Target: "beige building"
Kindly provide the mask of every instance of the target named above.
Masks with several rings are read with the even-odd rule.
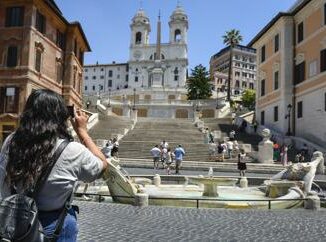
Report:
[[[82,95],[81,97],[84,52],[90,51],[89,45],[80,24],[77,22],[70,23],[66,20],[53,0],[27,0],[23,1],[15,0],[1,0],[0,3],[0,144],[6,136],[16,128],[17,124],[18,116],[22,111],[27,98],[33,90],[43,88],[48,88],[55,91],[63,96],[67,104],[80,107],[82,103]]]
[[[280,13],[271,20],[253,39],[247,46],[257,49],[257,59],[258,64],[257,81],[258,85],[257,90],[256,115],[258,121],[266,126],[284,134],[288,133],[305,138],[315,143],[325,145],[326,143],[326,0],[299,0],[288,12]]]
[[[232,71],[231,82],[231,94],[238,94],[242,93],[246,89],[255,89],[256,71],[256,52],[254,48],[247,47],[240,45],[236,45],[233,49]],[[211,57],[210,62],[210,73],[212,82],[214,86],[223,90],[227,89],[228,74],[229,68],[230,47],[226,47]]]

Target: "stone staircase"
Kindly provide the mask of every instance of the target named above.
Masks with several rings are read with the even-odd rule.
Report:
[[[144,159],[151,160],[152,158],[150,151],[155,144],[160,144],[164,139],[172,150],[179,144],[181,143],[187,153],[183,160],[194,161],[207,161],[209,157],[208,149],[208,145],[204,143],[204,136],[194,125],[190,119],[166,119],[144,118],[138,118],[137,124],[135,126],[120,142],[119,153],[120,160],[133,159]]]
[[[99,121],[89,132],[90,136],[95,140],[100,139],[106,139],[112,138],[118,135],[119,134],[123,134],[125,133],[125,129],[130,129],[133,123],[129,118],[117,116],[109,116],[99,113]]]

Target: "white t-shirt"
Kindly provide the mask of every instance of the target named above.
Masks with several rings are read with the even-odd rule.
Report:
[[[151,149],[151,155],[154,157],[160,157],[161,153],[161,150],[157,147],[155,147]]]
[[[101,160],[90,152],[84,145],[76,142],[70,142],[60,156],[53,168],[48,178],[36,199],[36,202],[39,210],[44,211],[50,211],[62,208],[73,190],[78,180],[85,182],[91,182],[97,179],[103,170],[103,164]],[[4,158],[0,160],[0,200],[10,195],[9,187],[4,182],[5,173],[7,162],[8,149],[6,142],[5,142],[2,148],[0,156]],[[63,142],[63,139],[59,139],[54,150]]]

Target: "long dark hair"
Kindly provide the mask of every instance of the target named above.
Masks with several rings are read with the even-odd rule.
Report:
[[[18,128],[15,132],[10,142],[9,146],[8,163],[6,169],[7,173],[6,180],[10,185],[15,184],[22,184],[24,189],[28,189],[34,185],[40,174],[48,165],[54,148],[58,138],[65,138],[71,140],[72,138],[68,131],[67,127],[68,111],[61,96],[50,90],[42,89],[33,91],[27,100],[24,110],[20,118],[20,124]]]

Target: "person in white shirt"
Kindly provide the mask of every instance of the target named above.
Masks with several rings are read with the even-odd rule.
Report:
[[[235,138],[235,131],[233,130],[231,130],[230,134],[229,132],[229,137],[232,142]]]
[[[165,140],[163,140],[160,145],[161,149],[166,148],[167,149],[169,145],[168,144]]]
[[[106,146],[101,149],[103,150],[101,150],[103,154],[104,154],[106,158],[111,158],[111,153],[113,146],[111,138],[106,144]]]
[[[233,143],[230,139],[230,141],[227,141],[226,146],[227,144],[228,157],[231,158],[232,158],[233,146],[234,148]]]
[[[159,163],[161,155],[161,151],[158,147],[158,145],[155,145],[151,150],[150,152],[153,157],[154,167],[154,169],[158,169],[159,167]]]

